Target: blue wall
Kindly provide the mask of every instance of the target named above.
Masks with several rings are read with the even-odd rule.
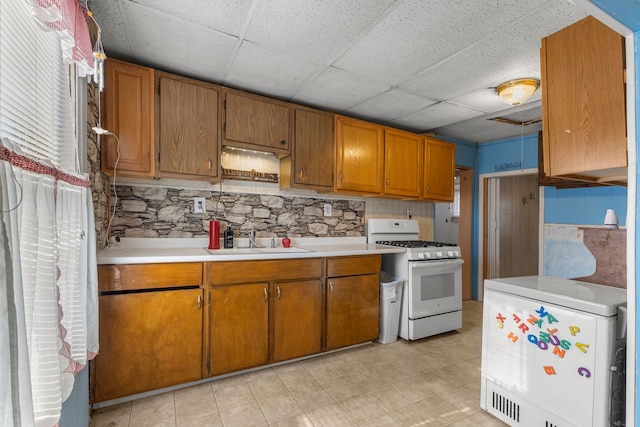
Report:
[[[538,138],[537,133],[515,138],[506,139],[494,142],[479,144],[477,158],[478,174],[494,173],[534,168],[538,168]]]
[[[620,226],[626,225],[627,191],[626,187],[611,187],[601,187],[586,189],[558,189],[551,187],[545,187],[545,200],[544,223],[603,225],[604,217],[607,209],[614,209],[618,217]]]

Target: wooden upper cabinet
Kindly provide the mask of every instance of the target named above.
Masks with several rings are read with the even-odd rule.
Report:
[[[158,118],[156,122],[159,151],[159,170],[161,176],[187,178],[215,178],[219,176],[220,133],[219,118],[219,105],[221,87],[161,72],[156,72],[156,78],[158,90],[156,113]]]
[[[281,176],[280,189],[298,188],[313,189],[320,191],[329,191],[333,190],[334,176],[334,114],[301,106],[291,106],[291,116],[293,121],[292,130],[292,139],[291,156],[280,159],[280,170]]]
[[[269,152],[288,156],[290,148],[290,111],[289,104],[285,102],[240,91],[224,88],[224,110],[223,145]]]
[[[347,192],[380,194],[382,190],[382,178],[384,158],[384,128],[379,125],[343,116],[336,116],[335,121],[336,159],[336,171],[335,190]]]
[[[155,177],[154,118],[154,69],[127,63],[109,58],[106,62],[106,81],[103,98],[103,109],[102,126],[116,136],[106,135],[101,136],[101,159],[103,172],[112,175],[117,160],[117,175],[145,177]]]
[[[454,198],[455,162],[455,144],[443,141],[430,137],[425,137],[424,154],[424,176],[422,198],[434,201],[453,202]]]
[[[541,58],[544,167],[545,173],[550,176],[559,176],[590,181],[607,181],[626,180],[627,151],[624,66],[625,53],[623,37],[605,25],[590,16],[560,31],[542,39]]]
[[[420,135],[389,128],[385,128],[385,136],[384,187],[383,194],[388,195],[419,198],[421,194],[421,186],[420,186],[422,170],[423,146],[423,139]]]

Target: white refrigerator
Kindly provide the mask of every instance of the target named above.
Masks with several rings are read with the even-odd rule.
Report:
[[[543,276],[527,276],[510,278],[486,280],[484,285],[482,350],[481,407],[510,426],[576,427],[624,426],[626,323],[626,290],[584,282]]]

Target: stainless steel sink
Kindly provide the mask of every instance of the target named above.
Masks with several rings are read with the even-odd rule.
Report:
[[[287,248],[281,247],[277,247],[273,248],[269,247],[240,247],[242,248],[224,249],[211,249],[205,248],[208,252],[214,255],[235,255],[258,254],[290,253],[304,253],[313,252],[313,251],[297,247],[291,247]]]

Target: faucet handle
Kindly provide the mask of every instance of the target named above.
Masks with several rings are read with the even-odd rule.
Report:
[[[273,237],[271,237],[270,244],[271,244],[271,248],[275,248],[275,238]]]

